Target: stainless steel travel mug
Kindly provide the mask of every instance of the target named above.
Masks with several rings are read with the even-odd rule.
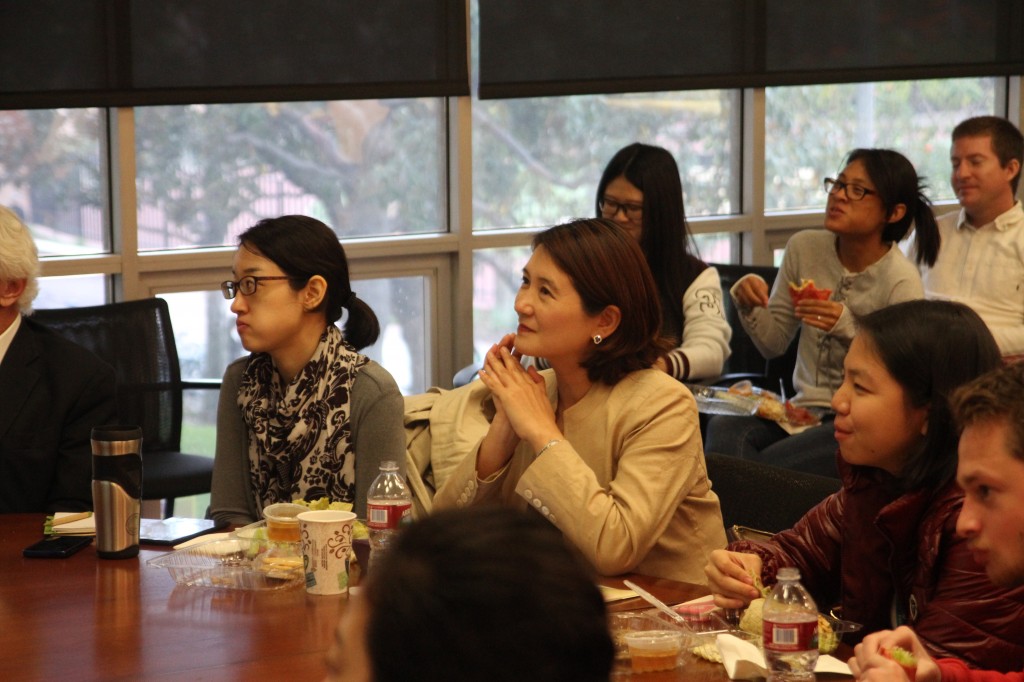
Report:
[[[92,491],[96,529],[97,554],[102,558],[110,559],[129,558],[139,555],[139,543],[142,490],[142,460],[141,456],[142,434],[141,428],[130,426],[102,426],[93,428],[91,433],[92,463]]]

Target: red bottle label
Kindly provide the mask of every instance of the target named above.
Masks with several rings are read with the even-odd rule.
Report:
[[[784,652],[805,651],[817,648],[817,619],[795,622],[771,622],[767,620],[763,620],[763,635],[764,647],[771,650]]]
[[[407,503],[394,505],[389,504],[385,505],[373,504],[368,502],[367,507],[367,526],[371,529],[380,530],[397,528],[407,517],[411,520],[411,503]]]

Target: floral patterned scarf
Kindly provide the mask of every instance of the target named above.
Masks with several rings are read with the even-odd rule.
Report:
[[[250,472],[258,507],[299,498],[311,500],[326,496],[333,501],[355,501],[355,470],[351,434],[350,410],[351,388],[359,371],[370,361],[346,343],[339,329],[332,324],[327,326],[312,357],[288,386],[282,386],[280,377],[267,353],[253,353],[243,373],[238,399],[248,431]]]

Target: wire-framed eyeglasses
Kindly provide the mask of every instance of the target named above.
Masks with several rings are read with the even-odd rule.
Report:
[[[643,206],[640,204],[632,204],[619,202],[607,197],[602,197],[598,203],[600,209],[603,217],[608,218],[613,218],[621,210],[627,219],[633,221],[639,221],[643,213]]]
[[[876,191],[854,184],[849,183],[833,178],[825,178],[823,182],[825,191],[829,194],[834,194],[842,190],[847,198],[852,201],[858,201],[864,199],[866,195],[877,194]]]
[[[248,296],[255,293],[260,282],[270,280],[289,280],[298,281],[298,278],[287,276],[247,276],[235,281],[228,280],[221,283],[221,290],[225,299],[231,300],[235,298],[238,293]]]

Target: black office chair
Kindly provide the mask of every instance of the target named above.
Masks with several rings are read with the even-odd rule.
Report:
[[[708,475],[713,488],[720,500],[724,524],[732,539],[738,538],[734,527],[750,528],[772,534],[790,528],[809,510],[825,498],[839,490],[842,484],[839,479],[782,468],[719,453],[705,453]]]
[[[36,310],[32,317],[62,336],[88,349],[114,367],[118,382],[117,393],[118,415],[122,423],[141,426],[143,433],[143,498],[165,500],[165,515],[173,515],[174,498],[207,493],[211,490],[213,461],[211,457],[180,453],[182,415],[182,392],[184,388],[217,388],[217,382],[183,382],[167,302],[158,297],[89,307]]]

